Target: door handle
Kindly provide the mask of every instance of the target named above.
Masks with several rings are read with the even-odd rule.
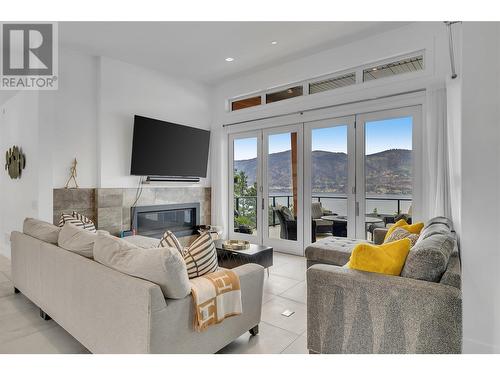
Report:
[[[355,203],[355,216],[359,216],[359,203],[357,200]]]
[[[265,202],[264,204],[265,201],[263,197],[262,199],[262,210],[266,209],[265,208]]]

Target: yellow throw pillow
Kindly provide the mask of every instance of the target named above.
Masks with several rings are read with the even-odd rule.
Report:
[[[367,243],[361,243],[355,246],[352,252],[348,265],[349,268],[364,271],[399,276],[405,263],[406,258],[410,250],[411,242],[407,237],[403,239],[383,244],[381,245],[374,245]]]
[[[420,233],[424,226],[424,222],[418,222],[414,224],[409,224],[403,219],[401,219],[389,228],[385,236],[384,241],[389,237],[396,228],[402,228],[409,232],[413,234],[420,234]]]

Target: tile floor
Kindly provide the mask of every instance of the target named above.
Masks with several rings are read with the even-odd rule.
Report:
[[[305,282],[306,258],[274,252],[274,265],[270,271],[270,276],[265,276],[262,317],[259,335],[254,337],[246,333],[224,348],[219,353],[231,353],[306,354],[306,286]],[[10,263],[7,258],[0,256],[0,353],[89,353],[86,349],[63,329],[53,321],[45,321],[40,318],[38,308],[21,294],[14,294],[11,280]],[[291,317],[285,317],[280,314],[287,309],[295,312]]]

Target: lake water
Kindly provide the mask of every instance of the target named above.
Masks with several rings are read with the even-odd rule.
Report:
[[[397,213],[398,205],[398,199],[400,206],[400,213],[407,213],[412,203],[411,200],[412,197],[407,195],[391,195],[368,195],[366,202],[366,214],[374,213],[375,209],[378,214],[385,214],[389,215]],[[313,194],[312,202],[317,202],[319,198],[324,208],[330,210],[334,213],[341,215],[347,215],[347,200],[345,195],[334,193],[329,193],[319,192]],[[270,199],[270,205],[273,201],[277,204],[282,205],[291,205],[293,201],[291,191],[282,191],[272,191]]]

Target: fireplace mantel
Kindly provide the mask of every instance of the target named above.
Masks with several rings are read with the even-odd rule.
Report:
[[[132,222],[131,209],[136,200],[137,188],[91,188],[89,189],[54,189],[54,208],[53,212],[54,222],[57,226],[61,213],[76,210],[95,220],[99,228],[118,236],[124,231],[130,231]],[[199,224],[209,225],[211,221],[211,187],[199,187],[144,187],[141,197],[137,202],[137,206],[188,204],[195,202],[200,204],[199,215]],[[187,236],[179,239],[187,243],[197,236]]]

